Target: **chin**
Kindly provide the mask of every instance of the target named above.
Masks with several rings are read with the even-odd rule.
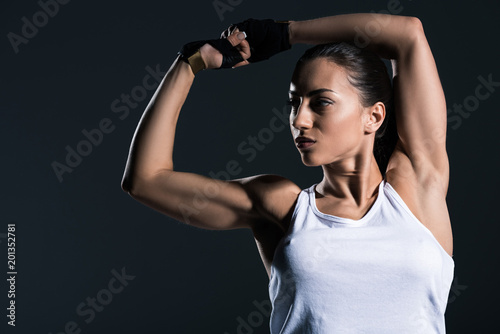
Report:
[[[320,162],[310,158],[302,156],[302,161],[305,166],[312,167],[321,166],[322,164]]]

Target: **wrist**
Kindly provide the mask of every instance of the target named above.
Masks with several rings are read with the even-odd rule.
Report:
[[[199,48],[194,54],[187,58],[187,60],[192,70],[195,75],[200,71],[207,68],[207,67],[202,57]]]
[[[291,45],[296,44],[295,36],[294,34],[294,30],[296,22],[297,21],[291,21],[290,19],[288,26],[289,40],[289,44]]]
[[[180,60],[188,64],[192,71],[194,75],[207,67],[202,57],[201,58],[200,48],[204,45],[206,41],[197,41],[188,43],[184,45],[178,53],[180,56]]]
[[[191,66],[187,60],[181,53],[176,59],[174,67],[176,71],[180,71],[189,75],[189,76],[194,78],[195,76]]]

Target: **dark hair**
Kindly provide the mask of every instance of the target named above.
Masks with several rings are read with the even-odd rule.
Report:
[[[304,54],[299,58],[295,68],[294,73],[306,62],[320,57],[325,58],[346,69],[348,81],[359,91],[360,101],[364,108],[372,105],[379,101],[385,104],[386,111],[386,115],[382,124],[376,132],[373,152],[382,175],[385,176],[389,158],[394,150],[398,138],[395,117],[392,84],[386,67],[384,63],[378,55],[364,48],[359,48],[353,44],[348,42],[334,42],[336,43],[319,44],[306,50]]]

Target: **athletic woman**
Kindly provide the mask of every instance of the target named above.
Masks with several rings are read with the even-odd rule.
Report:
[[[247,20],[230,26],[219,39],[187,43],[181,50],[148,105],[134,134],[121,187],[135,199],[168,216],[199,228],[221,230],[248,228],[252,231],[269,278],[269,293],[273,309],[270,318],[271,333],[445,333],[444,315],[454,270],[452,232],[446,201],[449,177],[449,164],[446,149],[446,104],[436,65],[419,18],[379,14],[355,13],[299,21]],[[324,179],[303,190],[292,181],[279,175],[264,174],[226,181],[174,170],[172,156],[176,122],[196,74],[200,70],[245,66],[266,59],[299,43],[314,44],[298,61],[291,79],[289,94],[291,135],[305,165],[322,167]],[[381,58],[391,60],[393,72],[392,85],[386,68]]]

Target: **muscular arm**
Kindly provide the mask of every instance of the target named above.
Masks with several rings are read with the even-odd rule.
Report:
[[[449,170],[448,159],[445,145],[447,120],[446,115],[446,102],[435,62],[424,32],[422,24],[418,18],[383,14],[358,13],[325,17],[302,21],[292,21],[289,26],[290,40],[291,44],[299,43],[312,44],[347,41],[352,42],[359,47],[365,47],[392,62],[394,75],[393,83],[394,89],[395,112],[399,139],[393,157],[398,157],[389,162],[388,170],[392,168],[412,170],[421,184],[439,185],[440,190],[445,196],[448,188]]]
[[[176,124],[181,110],[194,79],[194,74],[188,64],[177,58],[163,79],[145,110],[134,133],[121,185],[123,190],[130,194],[136,200],[170,217],[187,224],[201,228],[221,230],[244,228],[259,229],[270,222],[276,223],[281,212],[275,212],[268,208],[267,202],[275,204],[279,200],[267,199],[279,185],[291,191],[286,190],[280,194],[281,198],[296,191],[296,185],[277,175],[259,175],[226,181],[215,179],[202,175],[174,170],[173,157],[172,157]],[[204,63],[220,66],[222,59],[222,54],[215,54],[210,45],[206,44],[200,49]],[[235,45],[235,35],[227,38]]]
[[[370,50],[375,52],[383,58],[390,59],[397,59],[409,46],[416,32],[415,27],[419,24],[419,20],[414,17],[400,16],[385,14],[365,13],[356,13],[331,16],[308,20],[300,21],[291,21],[289,27],[290,43],[319,44],[323,43],[347,41],[352,42],[360,48],[365,47]]]
[[[153,176],[162,170],[173,170],[173,150],[176,124],[181,110],[194,79],[194,75],[189,65],[177,58],[169,69],[152,98],[142,116],[134,134],[122,182],[123,190],[129,190],[135,188],[135,183],[145,181],[140,179]]]
[[[186,100],[195,77],[189,64],[177,57],[164,77],[145,110],[140,120],[133,137],[125,170],[122,181],[122,188],[126,191],[133,189],[137,183],[155,177],[158,173],[166,171],[173,171],[173,151],[176,126],[181,109]],[[200,49],[205,68],[217,68],[221,66],[223,56],[217,50],[208,44],[204,44]],[[227,38],[234,46],[238,46],[242,55],[248,58],[249,49],[248,42],[237,39],[236,35],[232,35]]]

